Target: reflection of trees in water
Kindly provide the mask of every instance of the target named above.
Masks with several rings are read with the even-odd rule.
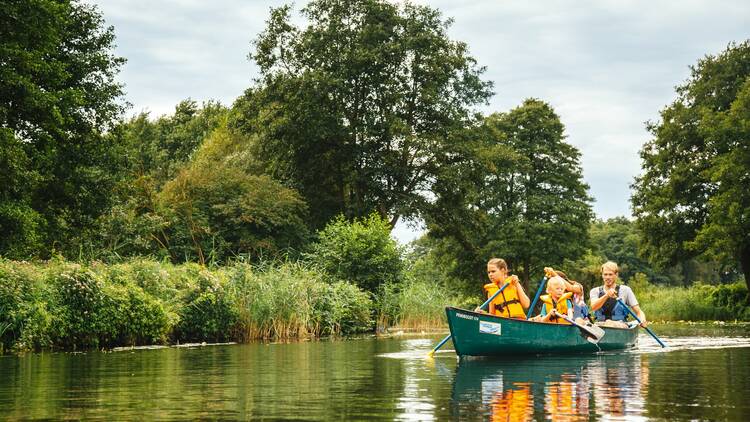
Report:
[[[510,360],[506,362],[476,361],[463,361],[459,364],[453,390],[454,416],[470,414],[470,409],[481,410],[489,414],[491,420],[513,420],[550,419],[568,421],[588,420],[591,412],[603,416],[621,416],[629,414],[643,414],[645,388],[641,389],[641,383],[648,380],[648,361],[637,355],[607,355],[592,357],[539,357],[535,359]]]

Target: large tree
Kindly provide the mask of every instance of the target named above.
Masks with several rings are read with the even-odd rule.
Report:
[[[308,26],[298,27],[292,23],[290,5],[273,9],[266,28],[255,41],[255,52],[250,56],[259,66],[261,75],[255,87],[235,104],[236,124],[247,132],[258,136],[258,154],[267,164],[267,171],[299,189],[309,203],[314,226],[322,226],[334,215],[342,213],[348,217],[362,217],[376,211],[393,225],[401,218],[417,215],[431,186],[437,162],[443,157],[450,133],[472,119],[471,107],[486,101],[490,94],[490,83],[480,79],[483,68],[477,66],[464,43],[451,40],[446,33],[452,21],[443,19],[439,11],[407,2],[391,2],[383,0],[314,0],[301,10]]]
[[[588,229],[592,214],[587,185],[583,182],[578,150],[564,140],[564,127],[553,109],[542,101],[529,98],[520,106],[507,113],[497,113],[487,117],[482,125],[465,135],[473,140],[473,147],[454,153],[455,163],[443,167],[434,189],[437,199],[429,210],[428,225],[431,235],[454,242],[467,273],[484,271],[483,263],[491,256],[504,257],[514,269],[520,272],[525,283],[533,274],[540,274],[544,266],[561,264],[565,259],[575,259],[584,253],[588,240]]]
[[[649,258],[664,266],[677,263],[702,254],[740,263],[746,282],[750,287],[750,162],[750,40],[739,44],[731,44],[717,56],[708,55],[691,68],[691,76],[685,83],[677,87],[677,99],[660,112],[661,120],[647,125],[653,137],[641,150],[643,174],[636,178],[633,188],[632,203],[638,226],[643,232],[644,251]]]
[[[116,160],[109,145],[102,141],[101,134],[122,111],[121,86],[113,80],[124,60],[112,54],[114,35],[113,27],[105,27],[101,14],[94,6],[76,1],[54,0],[5,0],[0,8],[0,169],[0,254],[15,258],[48,255],[52,250],[73,250],[80,235],[109,204],[108,195],[114,181],[110,168]]]

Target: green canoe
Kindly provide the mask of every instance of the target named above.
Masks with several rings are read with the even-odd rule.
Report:
[[[496,356],[520,354],[579,353],[587,353],[610,350],[626,349],[635,346],[639,328],[618,328],[604,327],[605,334],[597,344],[591,343],[580,335],[580,330],[574,326],[536,322],[489,315],[447,306],[446,311],[454,349],[459,356]]]

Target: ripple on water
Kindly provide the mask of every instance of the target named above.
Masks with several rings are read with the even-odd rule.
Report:
[[[668,347],[662,348],[649,334],[641,334],[638,339],[638,343],[636,347],[633,351],[639,353],[659,353],[683,350],[699,350],[744,347],[750,347],[750,338],[746,337],[707,337],[703,336],[681,337],[658,336]]]

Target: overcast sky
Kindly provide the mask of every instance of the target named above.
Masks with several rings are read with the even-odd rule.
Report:
[[[658,111],[675,99],[674,87],[689,77],[689,67],[706,54],[719,54],[730,42],[750,39],[750,3],[746,0],[645,1],[603,0],[492,0],[478,1],[433,0],[417,2],[437,8],[455,21],[449,32],[452,39],[467,42],[471,54],[486,68],[485,79],[493,81],[495,94],[483,112],[507,111],[533,96],[552,104],[566,128],[567,140],[581,151],[584,177],[595,200],[593,208],[598,217],[631,216],[628,187],[640,170],[639,148],[650,138],[643,123],[658,118]],[[98,5],[109,25],[115,26],[117,53],[128,60],[118,78],[125,86],[126,98],[132,105],[130,112],[150,111],[153,116],[171,113],[178,102],[189,97],[199,102],[213,98],[229,106],[252,82],[258,68],[247,60],[252,41],[263,28],[271,8],[288,2],[279,1],[206,0],[88,0]],[[398,227],[395,235],[402,241],[410,240],[415,230]],[[297,1],[297,9],[306,2]]]

